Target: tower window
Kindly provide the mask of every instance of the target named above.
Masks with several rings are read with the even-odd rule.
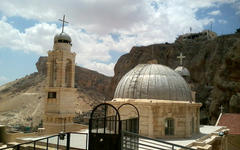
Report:
[[[65,71],[65,83],[66,87],[71,87],[72,77],[72,61],[68,59],[67,60]]]
[[[70,45],[70,42],[66,40],[58,40],[58,43],[69,43]]]
[[[194,117],[192,117],[192,133],[194,133],[194,127],[195,129],[194,124]]]
[[[48,92],[48,98],[56,98],[56,92]]]
[[[174,122],[173,118],[167,118],[165,121],[165,135],[174,135]]]

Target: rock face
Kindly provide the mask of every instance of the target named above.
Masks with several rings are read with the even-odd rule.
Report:
[[[238,37],[238,40],[234,42],[232,47],[228,49],[221,65],[217,73],[214,81],[215,85],[211,94],[212,102],[210,106],[210,112],[211,116],[216,116],[217,110],[219,105],[223,105],[225,110],[225,112],[231,112],[240,113],[240,41]]]
[[[114,68],[115,76],[113,77],[109,87],[109,97],[112,98],[116,87],[122,76],[138,64],[144,64],[154,59],[160,64],[166,65],[174,69],[178,66],[180,60],[176,60],[181,51],[186,57],[183,65],[189,69],[191,76],[191,81],[195,88],[193,89],[197,92],[196,101],[203,103],[202,110],[202,119],[203,123],[208,123],[210,119],[213,124],[220,112],[219,108],[222,104],[225,108],[225,112],[239,112],[235,110],[240,107],[239,102],[239,92],[240,88],[239,84],[240,73],[239,69],[240,63],[240,34],[234,34],[232,35],[228,35],[220,36],[212,40],[205,40],[201,41],[193,40],[188,41],[162,44],[156,44],[148,46],[138,47],[133,47],[129,53],[121,56]],[[234,108],[229,104],[234,105]],[[212,118],[209,118],[209,113]]]
[[[46,75],[47,71],[47,67],[46,63],[47,61],[47,57],[41,57],[43,56],[39,57],[37,64],[36,62],[36,67],[38,71],[38,73],[45,75]]]
[[[111,77],[108,77],[95,71],[94,71],[84,68],[77,66],[75,68],[75,85],[77,88],[92,89],[97,91],[101,93],[106,96],[108,91],[107,90],[109,85],[111,81]]]

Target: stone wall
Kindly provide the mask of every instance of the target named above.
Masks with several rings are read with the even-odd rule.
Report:
[[[185,137],[189,137],[193,134],[199,132],[200,118],[199,114],[200,110],[201,103],[193,103],[177,101],[159,100],[146,100],[138,99],[140,100],[120,99],[115,99],[109,103],[113,105],[117,108],[121,105],[125,103],[130,103],[137,107],[139,111],[140,116],[139,131],[140,135],[156,138],[168,138]],[[165,119],[170,118],[174,119],[174,136],[165,136]],[[125,110],[120,111],[120,116],[124,118],[130,118],[133,116],[137,116],[133,109],[130,110],[125,108]],[[191,124],[192,122],[192,118],[194,118],[194,130],[193,132]],[[127,113],[129,116],[127,117]]]

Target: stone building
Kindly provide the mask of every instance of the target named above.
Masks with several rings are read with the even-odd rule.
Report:
[[[58,34],[54,37],[54,43],[53,50],[48,52],[47,68],[47,86],[46,90],[47,94],[47,98],[45,102],[45,111],[44,115],[45,115],[43,124],[46,132],[59,132],[65,130],[73,125],[73,119],[75,115],[74,103],[76,96],[75,94],[76,90],[74,87],[75,62],[75,53],[71,52],[71,39],[69,35],[63,32]]]
[[[71,38],[68,34],[64,32],[65,15],[62,21],[63,21],[62,33],[55,35],[54,40],[53,50],[48,52],[47,65],[47,88],[46,86],[47,97],[45,103],[44,119],[43,126],[46,133],[57,133],[61,131],[71,131],[78,130],[82,128],[82,126],[78,124],[74,124],[73,119],[75,116],[75,104],[77,96],[76,95],[76,88],[74,88],[75,76],[75,58],[76,54],[73,52],[71,52],[72,42]]]
[[[179,42],[184,41],[199,40],[209,40],[213,39],[217,37],[217,34],[215,32],[208,30],[203,30],[202,32],[196,33],[189,33],[182,35],[179,36],[176,41],[181,41]]]
[[[195,133],[199,133],[200,117],[200,111],[201,103],[197,103],[193,100],[191,90],[189,86],[185,80],[178,73],[166,66],[158,64],[139,64],[125,75],[119,82],[114,95],[114,99],[110,103],[117,107],[124,103],[130,103],[134,105],[138,108],[140,116],[139,131],[141,135],[147,136],[155,138],[162,138],[191,137]]]
[[[113,100],[109,103],[118,108],[125,104],[132,104],[139,110],[139,134],[143,136],[159,139],[159,138],[171,143],[178,144],[200,150],[223,150],[227,149],[228,133],[228,129],[223,126],[214,126],[200,125],[200,108],[202,104],[195,101],[195,92],[190,89],[190,84],[186,82],[185,77],[184,70],[177,71],[163,65],[157,64],[139,64],[122,77],[116,88]],[[121,107],[121,120],[132,119],[136,116],[135,112],[126,107]],[[190,78],[190,73],[185,75]]]

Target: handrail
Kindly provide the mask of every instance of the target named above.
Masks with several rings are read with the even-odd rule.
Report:
[[[139,139],[140,138],[149,140],[162,143],[169,145],[173,147],[177,147],[190,150],[195,150],[195,149],[188,147],[187,147],[180,145],[164,141],[159,139],[155,139],[148,137],[143,136],[138,134],[126,131],[122,131],[122,140],[124,140],[124,139],[123,138],[125,134],[127,138],[127,136],[126,134],[127,134],[134,137]],[[127,141],[131,142],[135,144],[144,145],[137,142],[131,141],[132,140],[128,141],[130,140],[125,140],[126,141]]]
[[[141,146],[145,146],[149,148],[149,147],[152,148],[163,150],[164,150],[164,149],[154,146],[156,145],[151,145],[143,144],[142,142],[140,145],[139,142],[135,142],[130,140],[123,140],[129,142],[130,142],[134,144],[139,144],[139,146],[139,148],[141,144]],[[166,147],[169,148],[171,147]]]
[[[70,139],[70,134],[79,134],[86,135],[86,140],[87,140],[88,140],[88,133],[71,132],[70,132],[64,132],[66,133],[62,133],[56,134],[42,138],[31,141],[26,142],[11,146],[6,147],[4,148],[0,148],[0,150],[3,150],[11,148],[17,148],[17,150],[20,146],[29,144],[33,144],[35,150],[36,145],[36,141],[37,142],[44,140],[48,140],[46,142],[47,145],[46,146],[48,147],[50,137],[51,138],[57,137],[59,138],[61,134],[63,134],[67,135],[67,141],[71,140]],[[71,146],[69,144],[69,142],[67,142],[66,147],[67,147]],[[57,147],[59,144],[60,143],[56,143]],[[87,146],[87,141],[86,141],[86,148]]]
[[[55,135],[50,136],[39,139],[27,142],[22,143],[15,145],[4,148],[1,149],[4,149],[13,148],[17,146],[19,146],[27,144],[31,144],[31,143],[43,140],[51,138],[58,136],[59,136],[59,134],[55,134]]]

